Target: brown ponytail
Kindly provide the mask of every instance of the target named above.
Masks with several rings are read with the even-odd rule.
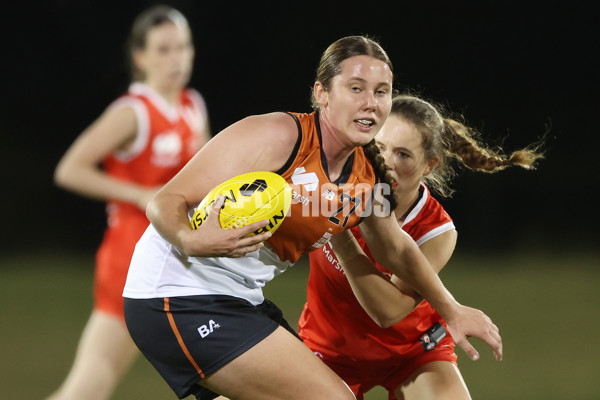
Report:
[[[444,121],[444,130],[445,134],[449,139],[449,147],[447,150],[452,156],[458,159],[468,168],[477,171],[492,173],[499,171],[507,167],[514,166],[519,166],[526,169],[535,169],[535,162],[545,156],[539,151],[539,144],[535,144],[523,149],[514,152],[507,156],[500,151],[502,150],[495,151],[486,147],[477,140],[478,134],[458,121],[446,118]]]
[[[428,187],[443,197],[450,197],[453,192],[449,184],[457,174],[451,162],[455,160],[459,162],[459,167],[464,166],[472,170],[489,173],[493,173],[511,166],[517,166],[527,169],[535,169],[535,164],[537,160],[544,158],[542,149],[545,137],[523,149],[514,152],[507,156],[499,146],[493,149],[480,140],[480,133],[458,121],[464,119],[460,116],[449,118],[442,106],[433,104],[411,94],[403,94],[393,97],[391,114],[415,125],[422,137],[422,144],[426,161],[437,157],[438,163],[431,173],[423,178]]]
[[[384,195],[385,199],[390,203],[391,210],[394,210],[398,205],[396,197],[393,190],[393,180],[388,171],[389,169],[385,162],[385,158],[381,155],[380,150],[374,139],[362,147],[364,152],[374,169],[375,174],[379,183],[387,184],[390,189],[389,193]]]

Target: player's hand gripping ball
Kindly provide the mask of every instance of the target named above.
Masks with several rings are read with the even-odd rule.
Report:
[[[243,174],[229,179],[211,190],[197,207],[191,219],[192,228],[197,229],[207,218],[213,204],[219,195],[223,195],[225,200],[221,209],[219,218],[221,227],[225,229],[232,229],[265,219],[269,219],[269,224],[264,228],[252,233],[253,236],[269,230],[273,234],[283,221],[290,207],[292,198],[292,189],[284,179],[276,173],[264,171],[257,171]]]

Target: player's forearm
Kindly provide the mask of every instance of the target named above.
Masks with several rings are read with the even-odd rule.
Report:
[[[131,203],[137,206],[141,203],[141,200],[149,189],[140,185],[128,182],[120,181],[108,175],[99,169],[94,168],[74,167],[67,168],[58,168],[55,174],[55,183],[62,188],[92,199],[104,201],[114,200]]]
[[[343,268],[350,285],[357,299],[363,308],[378,325],[384,328],[390,327],[404,318],[413,310],[417,303],[415,299],[404,294],[379,271],[374,264],[364,253],[351,234],[348,241],[335,243],[333,249]]]
[[[444,317],[452,317],[457,310],[458,304],[446,289],[434,270],[411,237],[401,230],[393,214],[387,217],[370,216],[360,225],[362,235],[365,239],[375,260],[415,290],[432,304],[431,305]]]
[[[442,317],[450,317],[456,311],[457,303],[450,293],[446,289],[436,273],[413,241],[408,236],[404,236],[403,243],[390,252],[373,250],[372,251],[377,261],[401,279],[409,286],[413,288],[431,304]]]
[[[187,215],[188,211],[188,207],[187,203],[183,197],[179,195],[160,192],[149,202],[146,210],[146,214],[149,220],[158,232],[168,241],[184,252],[186,251],[186,235],[190,233],[191,229]]]

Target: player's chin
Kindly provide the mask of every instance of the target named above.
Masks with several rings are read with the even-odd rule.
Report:
[[[355,142],[356,147],[363,146],[364,146],[370,143],[375,137],[377,132],[371,132],[367,133],[363,132],[358,132],[360,133],[357,133],[354,139],[354,144]]]
[[[362,145],[369,143],[377,134],[380,130],[380,126],[375,123],[369,126],[364,125],[355,123],[353,127],[353,130],[360,139],[360,142],[363,142]]]
[[[174,72],[170,74],[169,74],[167,78],[169,86],[173,87],[174,88],[180,88],[184,87],[188,84],[190,76],[189,75],[182,72]]]

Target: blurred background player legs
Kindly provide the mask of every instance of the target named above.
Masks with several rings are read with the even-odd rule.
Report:
[[[110,397],[120,378],[125,374],[139,352],[134,345],[124,322],[122,293],[134,247],[149,223],[145,211],[147,203],[163,185],[176,174],[211,137],[205,104],[200,94],[187,86],[191,75],[194,55],[191,33],[185,17],[175,9],[165,6],[155,6],[144,11],[134,20],[129,42],[132,82],[127,92],[111,104],[99,118],[80,134],[61,159],[55,171],[55,182],[59,186],[86,197],[107,202],[107,224],[102,243],[96,254],[93,311],[81,337],[73,365],[65,381],[49,399],[55,400],[88,399],[106,399]]]
[[[139,353],[130,336],[122,320],[102,311],[94,310],[91,315],[83,332],[79,342],[75,359],[70,373],[59,389],[47,400],[81,398],[90,399],[94,398],[103,399],[109,398],[115,387],[119,378],[127,371]]]

